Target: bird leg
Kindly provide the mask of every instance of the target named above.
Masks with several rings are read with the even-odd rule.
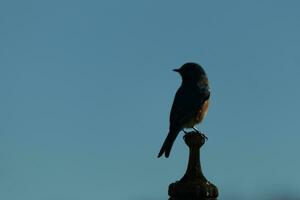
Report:
[[[207,136],[194,127],[192,127],[194,130],[207,140],[208,140]]]

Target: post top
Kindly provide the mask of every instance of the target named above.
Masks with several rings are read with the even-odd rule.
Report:
[[[185,134],[183,138],[184,138],[185,143],[191,148],[200,148],[205,142],[205,136],[202,134],[195,131],[191,131],[193,132],[189,132]]]

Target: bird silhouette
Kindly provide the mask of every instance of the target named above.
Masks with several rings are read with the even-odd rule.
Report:
[[[176,93],[171,110],[170,115],[170,122],[169,131],[165,140],[158,155],[159,158],[164,154],[166,158],[168,158],[172,147],[174,142],[180,131],[184,131],[185,132],[184,128],[192,128],[201,134],[207,139],[205,135],[198,131],[194,126],[202,121],[206,114],[208,109],[209,104],[210,90],[207,76],[204,70],[199,64],[195,63],[186,63],[178,69],[174,69],[173,71],[177,72],[181,75],[182,79],[182,83]]]

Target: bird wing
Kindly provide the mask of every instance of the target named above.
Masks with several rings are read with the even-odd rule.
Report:
[[[178,129],[178,128],[182,129],[184,125],[185,124],[189,122],[189,120],[196,116],[198,111],[206,100],[210,98],[210,93],[208,89],[202,89],[191,87],[187,87],[181,86],[178,90],[175,96],[170,115],[170,130],[174,128]]]
[[[209,90],[205,91],[196,86],[197,87],[185,86],[181,86],[176,93],[173,104],[171,109],[170,118],[170,125],[169,132],[164,142],[158,155],[158,157],[162,156],[164,153],[166,157],[169,157],[172,146],[179,132],[183,129],[185,124],[187,123],[196,116],[198,111],[206,100],[209,98]]]

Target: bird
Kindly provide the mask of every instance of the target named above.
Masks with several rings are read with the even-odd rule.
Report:
[[[171,108],[169,122],[169,131],[165,140],[158,154],[158,158],[164,154],[167,159],[170,154],[173,144],[180,131],[187,133],[184,129],[188,128],[192,128],[199,133],[206,139],[208,138],[202,133],[195,128],[195,125],[200,123],[204,118],[208,110],[209,105],[210,93],[210,89],[207,75],[201,65],[193,62],[189,62],[184,64],[178,69],[172,70],[179,73],[182,79],[182,82],[175,95],[173,103]]]

